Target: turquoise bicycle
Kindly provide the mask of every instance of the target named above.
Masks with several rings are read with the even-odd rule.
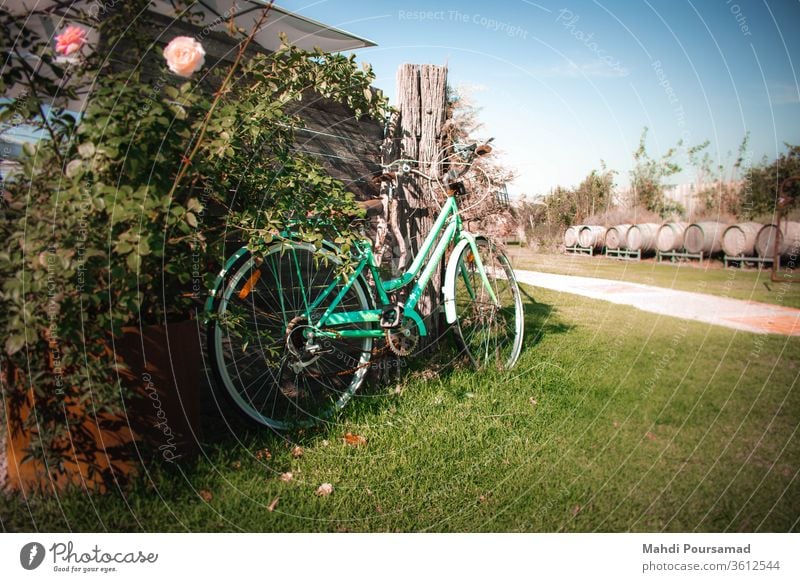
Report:
[[[245,246],[233,255],[219,275],[207,302],[209,359],[217,381],[238,409],[253,422],[278,430],[312,425],[329,418],[352,398],[364,381],[378,340],[385,339],[387,348],[399,356],[408,355],[419,337],[428,336],[428,330],[417,308],[426,287],[451,246],[442,288],[445,320],[453,326],[458,342],[476,368],[512,369],[519,357],[523,340],[523,310],[520,292],[508,257],[486,238],[464,231],[457,200],[466,191],[461,177],[472,167],[474,159],[491,151],[489,144],[460,146],[461,170],[450,170],[442,180],[447,196],[438,217],[411,265],[399,277],[382,280],[370,240],[359,241],[351,253],[353,266],[345,277],[335,245],[326,241],[320,249],[309,243],[292,240],[291,231],[261,254],[251,253]],[[404,173],[412,172],[431,180],[404,159],[384,167],[381,178],[393,187]],[[370,216],[383,212],[383,202],[378,199],[360,203]]]

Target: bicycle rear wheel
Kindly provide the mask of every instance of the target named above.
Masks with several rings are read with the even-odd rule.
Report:
[[[521,352],[524,329],[523,310],[520,292],[508,258],[486,239],[478,238],[476,246],[489,283],[498,302],[493,301],[481,277],[477,261],[470,246],[464,247],[457,258],[454,280],[447,283],[454,289],[456,316],[456,335],[462,347],[476,368],[495,367],[502,370],[512,368],[516,363]]]
[[[325,311],[345,285],[335,272],[341,263],[333,253],[306,243],[280,243],[270,247],[263,257],[247,254],[231,269],[220,296],[216,301],[209,329],[209,355],[218,382],[237,409],[253,422],[279,430],[316,424],[327,419],[350,400],[364,380],[372,353],[372,338],[321,337],[312,325]],[[371,301],[363,279],[357,279],[344,295],[335,312],[370,309]],[[361,323],[335,329],[369,329],[375,324]],[[318,305],[311,307],[325,291],[328,296]]]

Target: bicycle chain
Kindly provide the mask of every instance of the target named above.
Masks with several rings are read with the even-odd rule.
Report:
[[[389,351],[400,357],[403,357],[409,355],[409,353],[399,354],[392,348],[392,345],[388,337],[387,338],[385,347],[379,348],[373,348],[370,352],[371,356],[380,356]],[[361,368],[367,367],[373,364],[372,358],[364,363],[351,368],[339,371],[333,374],[335,376],[342,376],[357,372]],[[418,341],[419,337],[418,335],[413,335],[413,346],[409,348],[409,352],[415,347]],[[321,374],[307,374],[313,378],[320,378],[324,376]],[[387,335],[392,332],[387,329],[386,333]]]

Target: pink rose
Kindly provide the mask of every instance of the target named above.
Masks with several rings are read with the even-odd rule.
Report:
[[[56,37],[56,52],[64,56],[68,56],[80,50],[87,43],[87,32],[79,27],[70,24],[61,34]]]
[[[174,73],[183,77],[188,77],[201,68],[204,63],[205,51],[201,44],[191,37],[180,36],[172,39],[164,49],[163,54],[169,68]]]

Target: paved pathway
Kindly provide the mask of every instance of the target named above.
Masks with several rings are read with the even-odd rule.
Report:
[[[751,301],[726,298],[717,296],[612,280],[553,274],[533,271],[514,270],[519,282],[539,287],[632,306],[644,311],[707,323],[755,333],[770,333],[800,337],[800,310],[791,308]]]

